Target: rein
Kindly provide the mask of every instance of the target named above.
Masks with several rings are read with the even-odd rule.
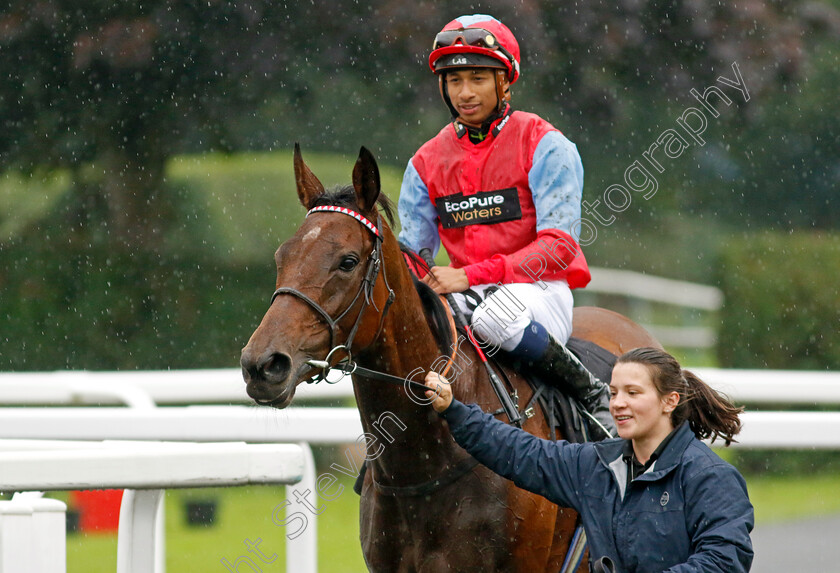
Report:
[[[368,379],[392,384],[400,386],[409,386],[419,391],[424,392],[429,390],[429,387],[409,379],[400,377],[374,370],[366,369],[351,361],[343,362],[334,366],[330,366],[328,361],[309,360],[308,363],[313,366],[327,370],[327,371],[336,370],[343,373],[343,375],[357,375]],[[349,354],[349,351],[342,346],[338,346],[332,350],[343,349]],[[324,376],[323,380],[329,384],[336,383],[341,379],[334,382],[329,381]]]

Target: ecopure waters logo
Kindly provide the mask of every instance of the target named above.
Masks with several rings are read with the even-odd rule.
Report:
[[[462,201],[456,202],[454,201],[445,203],[445,210],[448,212],[456,212],[476,207],[487,207],[504,203],[504,198],[500,195],[495,195],[487,197],[483,197],[476,195]]]
[[[436,208],[444,228],[456,228],[474,224],[496,223],[522,218],[521,209],[517,188],[513,188],[491,191],[486,191],[467,196],[461,193],[441,197],[436,200]]]

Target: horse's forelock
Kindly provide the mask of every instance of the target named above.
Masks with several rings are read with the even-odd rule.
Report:
[[[310,209],[320,206],[331,206],[344,207],[359,211],[361,210],[356,200],[355,189],[350,185],[333,187],[314,199],[308,207]],[[385,194],[380,192],[376,202],[378,206],[384,214],[388,222],[392,227],[394,226],[393,203]]]

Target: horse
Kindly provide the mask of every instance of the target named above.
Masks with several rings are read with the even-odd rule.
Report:
[[[294,168],[298,197],[309,213],[295,233],[276,250],[276,290],[265,315],[241,353],[241,367],[249,396],[259,404],[285,409],[293,399],[297,385],[325,372],[323,368],[341,354],[356,368],[406,380],[406,385],[388,385],[355,373],[352,384],[367,443],[367,465],[360,500],[360,538],[366,566],[373,572],[432,573],[443,571],[557,572],[562,565],[576,527],[576,513],[517,487],[480,465],[455,443],[445,422],[428,406],[422,391],[409,386],[409,380],[446,362],[456,399],[478,404],[486,411],[497,411],[500,402],[488,383],[487,372],[469,344],[454,344],[451,328],[427,318],[424,307],[442,305],[439,297],[412,276],[398,242],[382,214],[392,222],[391,203],[380,191],[379,171],[373,155],[363,147],[352,171],[352,185],[327,191],[305,163],[296,144],[294,155]],[[627,318],[605,309],[589,307],[575,309],[574,334],[596,343],[615,354],[640,346],[660,346],[648,333]],[[521,401],[529,402],[534,391],[524,378],[506,367],[505,374]],[[522,423],[525,430],[543,438],[550,434],[545,417],[539,412]],[[585,558],[576,570],[588,571]]]

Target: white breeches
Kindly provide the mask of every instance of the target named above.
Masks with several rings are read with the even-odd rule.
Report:
[[[532,321],[539,322],[558,342],[565,344],[571,335],[572,323],[573,295],[565,280],[536,283],[516,283],[504,285],[480,285],[469,288],[483,299],[482,301],[469,300],[465,293],[454,293],[454,297],[465,316],[470,321],[472,329],[485,351],[491,354],[498,348],[508,351],[514,350],[521,340],[524,330]],[[491,289],[491,294],[484,296],[487,289]]]

